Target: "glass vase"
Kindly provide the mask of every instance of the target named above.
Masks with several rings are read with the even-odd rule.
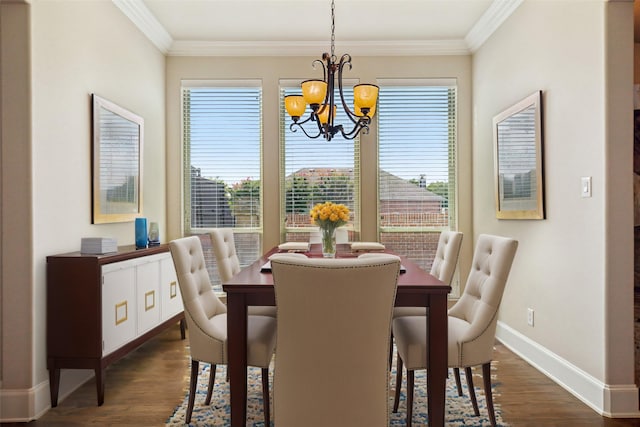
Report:
[[[146,218],[135,218],[135,245],[137,249],[147,248],[148,243],[147,220]]]
[[[321,228],[322,242],[322,249],[323,257],[330,258],[335,258],[336,254],[336,239],[335,234],[336,228]]]
[[[149,228],[148,239],[148,243],[150,247],[153,246],[157,246],[160,244],[159,231],[159,227],[157,222],[150,222]]]

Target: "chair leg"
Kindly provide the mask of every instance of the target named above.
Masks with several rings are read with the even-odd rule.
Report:
[[[212,396],[212,393],[215,381],[216,369],[216,365],[211,363],[210,368],[210,373],[209,378],[208,389],[206,398],[205,403],[206,406],[210,405],[211,400]]]
[[[399,405],[402,381],[402,377],[403,363],[401,358],[399,354],[397,354],[396,367],[397,371],[396,376],[396,385],[394,401],[393,409],[393,413],[397,413]]]
[[[414,370],[407,370],[407,419],[406,423],[407,427],[411,427],[412,423],[412,410],[413,406],[414,388]]]
[[[270,426],[270,408],[269,385],[269,377],[268,368],[262,368],[262,381],[263,395],[263,399],[265,426],[268,427]]]
[[[389,352],[389,359],[388,363],[389,365],[389,369],[390,371],[392,367],[393,355],[393,343],[394,341],[393,334],[391,334],[390,341],[389,340],[390,345]]]
[[[463,396],[462,386],[461,385],[460,372],[459,368],[455,367],[457,368],[453,368],[454,372],[454,375],[458,393],[458,396]]]
[[[473,407],[475,416],[479,416],[479,411],[473,383],[472,375],[472,371],[471,367],[466,367],[465,370],[465,376],[467,380],[467,384],[469,389],[469,392]]]
[[[186,424],[189,424],[191,419],[195,398],[198,375],[199,361],[192,359],[191,364],[190,383],[188,405],[185,420]]]
[[[493,402],[492,395],[490,367],[490,362],[482,365],[483,378],[487,407],[491,424],[492,427],[496,427],[496,422]]]

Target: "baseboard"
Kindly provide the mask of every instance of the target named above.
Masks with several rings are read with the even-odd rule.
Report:
[[[7,390],[0,390],[0,422],[29,422],[43,415],[50,408],[50,402],[48,381],[29,389]]]
[[[640,417],[640,411],[638,407],[638,387],[634,384],[606,384],[540,345],[502,322],[498,322],[496,337],[499,341],[516,354],[601,415],[612,418],[635,418]]]
[[[18,389],[10,390],[0,389],[0,422],[28,422],[37,419],[46,413],[51,407],[49,381],[47,380],[29,389]],[[93,377],[93,370],[76,370],[72,371],[62,370],[66,374],[61,376],[61,381],[58,401],[60,402],[87,381]]]

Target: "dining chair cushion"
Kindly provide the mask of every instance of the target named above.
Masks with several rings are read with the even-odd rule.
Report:
[[[392,328],[398,354],[401,358],[407,368],[411,370],[426,369],[427,353],[427,347],[424,343],[427,336],[427,316],[405,316],[395,317],[392,322]]]

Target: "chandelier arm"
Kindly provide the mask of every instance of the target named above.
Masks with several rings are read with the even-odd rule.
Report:
[[[364,116],[359,118],[353,129],[347,133],[343,132],[343,136],[348,139],[352,139],[356,137],[360,133],[365,134],[369,134],[369,126],[371,123],[371,118],[367,116]]]
[[[368,123],[362,122],[364,121],[359,120],[351,131],[347,133],[341,127],[341,133],[344,138],[350,140],[355,139],[360,133],[365,134],[369,134],[369,128]]]
[[[342,106],[347,116],[351,121],[352,123],[357,124],[359,120],[354,112],[350,109],[345,100],[343,92],[343,71],[344,67],[348,65],[350,71],[352,69],[351,58],[350,54],[343,54],[338,65],[338,88]]]
[[[296,122],[291,124],[289,129],[293,132],[297,132],[297,129],[293,127],[296,127],[302,130],[302,131],[308,138],[315,139],[321,136],[323,132],[318,132],[318,134],[314,136],[315,135],[310,135],[302,125],[302,123],[306,123],[311,118],[308,118],[308,119],[302,122]]]
[[[316,63],[318,63],[322,66],[323,74],[323,81],[327,82],[327,67],[323,61],[327,55],[329,54],[325,53],[323,55],[323,60],[317,59],[315,59],[312,63],[312,68],[316,69]]]

